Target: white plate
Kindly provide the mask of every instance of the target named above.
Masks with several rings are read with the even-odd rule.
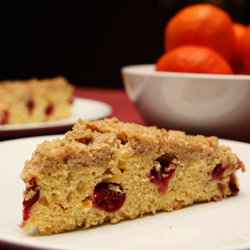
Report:
[[[250,248],[250,228],[249,224],[250,220],[250,175],[249,171],[241,174],[240,170],[238,174],[241,185],[241,190],[239,195],[235,197],[231,197],[222,201],[200,204],[181,209],[170,213],[159,213],[155,215],[122,222],[114,225],[109,224],[86,230],[79,230],[67,233],[49,236],[35,236],[30,233],[24,233],[17,225],[22,221],[22,193],[24,189],[24,185],[19,176],[23,168],[25,160],[30,158],[37,144],[41,142],[45,139],[51,139],[59,136],[55,136],[34,137],[22,139],[11,140],[0,143],[0,153],[1,157],[0,194],[1,203],[0,210],[0,248],[3,244],[10,246],[29,247],[47,249],[82,249],[86,250],[107,249],[138,249],[154,249],[211,250],[220,250],[243,249]],[[245,163],[246,167],[250,166],[250,144],[240,142],[225,140],[220,140],[220,142],[231,147]]]
[[[105,103],[98,101],[89,99],[81,98],[76,98],[75,96],[72,111],[72,115],[68,118],[55,121],[46,122],[38,123],[25,124],[11,125],[0,125],[0,137],[13,137],[21,135],[22,136],[42,134],[48,133],[60,133],[69,129],[74,125],[76,121],[80,118],[87,120],[101,119],[109,116],[112,112],[111,106]]]

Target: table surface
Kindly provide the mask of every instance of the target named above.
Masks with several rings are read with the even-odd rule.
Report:
[[[113,111],[110,117],[117,117],[120,121],[127,122],[132,122],[143,125],[146,125],[146,123],[134,105],[129,99],[124,89],[113,89],[91,88],[76,88],[75,92],[75,96],[85,98],[92,99],[104,102],[108,104],[112,107]]]

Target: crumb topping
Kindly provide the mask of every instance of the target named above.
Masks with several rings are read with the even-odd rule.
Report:
[[[178,131],[168,131],[154,127],[147,127],[131,123],[125,123],[121,122],[116,118],[111,119],[98,120],[91,122],[82,120],[78,120],[72,131],[67,132],[64,139],[55,139],[51,142],[45,141],[37,147],[30,160],[26,162],[24,170],[21,177],[28,180],[37,175],[58,170],[64,165],[70,168],[75,169],[93,165],[104,166],[108,164],[111,160],[115,160],[118,154],[122,151],[130,152],[141,157],[145,157],[149,156],[154,159],[156,159],[164,154],[171,156],[185,162],[189,161],[192,162],[199,160],[205,161],[209,163],[217,159],[223,162],[213,162],[213,164],[221,163],[225,166],[229,160],[235,165],[238,161],[237,157],[232,153],[230,148],[223,146],[219,146],[217,137],[191,136],[187,136],[184,132]],[[222,157],[216,157],[222,155]]]
[[[15,102],[21,99],[29,100],[31,96],[37,93],[46,93],[46,91],[61,91],[61,89],[69,88],[69,91],[73,91],[73,87],[64,77],[60,76],[49,79],[39,79],[35,78],[28,80],[22,80],[24,81],[18,80],[12,81],[8,80],[0,82],[0,105],[1,109],[7,108],[10,105],[14,102]]]

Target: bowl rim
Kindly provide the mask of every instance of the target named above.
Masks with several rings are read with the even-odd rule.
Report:
[[[139,64],[135,65],[128,65],[121,68],[121,70],[122,74],[137,75],[143,76],[160,77],[167,77],[186,78],[207,79],[211,79],[236,80],[249,80],[250,82],[250,75],[240,75],[234,74],[236,75],[222,74],[213,74],[193,73],[187,73],[171,72],[155,71],[155,64]]]

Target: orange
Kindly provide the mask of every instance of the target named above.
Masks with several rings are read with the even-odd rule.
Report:
[[[242,62],[242,56],[241,58],[242,52],[241,53],[242,47],[242,41],[245,35],[246,35],[247,28],[248,27],[244,25],[239,23],[234,23],[233,26],[234,33],[235,35],[235,42],[234,51],[232,59],[231,64],[233,68],[235,73],[239,74],[242,73],[246,73]]]
[[[185,46],[180,46],[162,55],[158,60],[156,64],[156,70],[159,71],[177,72],[196,73],[219,74],[233,74],[233,71],[230,65],[222,56],[212,49],[208,47],[203,46],[191,45],[183,45]]]
[[[223,10],[211,4],[197,4],[186,7],[181,10],[174,16],[170,19],[165,28],[164,42],[165,50],[168,51],[179,46],[189,44],[207,46],[212,48],[222,55],[226,60],[230,61],[233,55],[234,41],[233,22],[230,16]]]
[[[250,24],[247,29],[246,34],[243,39],[242,42],[242,58],[243,64],[248,73],[250,74]]]

